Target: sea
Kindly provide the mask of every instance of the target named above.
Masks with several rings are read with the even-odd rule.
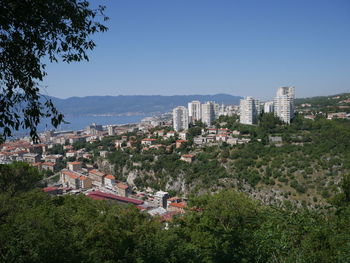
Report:
[[[56,129],[51,125],[49,120],[42,120],[38,126],[38,133],[43,132],[48,130],[63,131],[74,130],[72,131],[81,130],[94,123],[98,125],[118,125],[135,123],[139,123],[143,118],[148,117],[147,115],[127,116],[86,116],[66,115],[64,119],[68,124],[63,123],[56,128]],[[13,133],[13,137],[21,137],[29,135],[29,131],[25,130],[20,130]]]

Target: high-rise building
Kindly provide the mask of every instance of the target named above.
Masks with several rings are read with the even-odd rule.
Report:
[[[195,123],[197,121],[201,120],[201,105],[200,101],[193,101],[188,103],[188,107],[189,119],[191,123]]]
[[[291,120],[294,116],[294,106],[295,88],[293,87],[282,87],[278,88],[274,102],[274,111],[276,116],[286,123],[290,123]]]
[[[173,127],[175,131],[187,130],[189,126],[189,122],[188,111],[186,107],[182,106],[179,106],[173,109]]]
[[[220,105],[217,103],[213,102],[214,112],[214,119],[217,119],[220,115]]]
[[[108,135],[111,136],[115,135],[114,126],[110,125],[108,126],[107,127]]]
[[[270,113],[274,112],[274,102],[272,101],[268,101],[264,103],[264,113]]]
[[[212,102],[207,102],[204,104],[202,104],[202,122],[209,126],[210,126],[215,118],[214,103]]]
[[[260,112],[260,104],[259,100],[257,100],[251,97],[246,97],[246,99],[241,99],[240,102],[240,123],[245,124],[250,124],[248,125],[256,124],[257,122],[257,118]]]

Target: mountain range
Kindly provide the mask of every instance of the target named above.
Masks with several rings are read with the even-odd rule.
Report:
[[[176,95],[172,96],[150,95],[130,95],[108,96],[98,96],[76,97],[72,97],[64,99],[53,97],[50,98],[59,110],[66,115],[84,116],[89,115],[138,115],[162,113],[171,111],[174,107],[182,105],[187,107],[187,103],[193,100],[198,100],[203,103],[207,101],[214,101],[218,103],[231,104],[239,104],[239,100],[243,97],[226,94],[217,94],[213,95]]]

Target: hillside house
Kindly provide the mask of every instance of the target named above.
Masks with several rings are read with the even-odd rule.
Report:
[[[114,175],[108,174],[104,176],[104,186],[108,188],[113,189],[114,185],[116,184],[115,177],[113,176]]]
[[[194,159],[194,155],[188,154],[184,154],[186,155],[182,155],[180,159],[180,160],[190,163],[192,163]]]
[[[75,161],[77,162],[68,162],[67,165],[69,170],[72,171],[81,171],[82,169],[82,164],[83,163],[79,162]]]

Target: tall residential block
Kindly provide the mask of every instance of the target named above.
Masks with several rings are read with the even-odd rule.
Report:
[[[270,113],[274,112],[274,102],[272,101],[268,101],[264,103],[264,113]]]
[[[183,130],[187,130],[189,126],[189,122],[188,111],[186,107],[182,106],[179,106],[173,109],[173,127],[176,132]]]
[[[251,125],[257,123],[258,116],[260,112],[260,104],[259,100],[257,100],[251,97],[246,97],[246,99],[241,99],[240,102],[240,123],[245,124]]]
[[[212,102],[207,102],[203,104],[202,105],[202,110],[201,108],[202,114],[202,122],[209,126],[211,125],[215,118],[214,103]]]
[[[277,91],[276,96],[274,100],[274,111],[276,116],[286,123],[290,123],[291,119],[294,117],[294,113],[295,107],[294,109],[295,88],[293,87],[279,87]]]
[[[201,120],[201,105],[200,101],[191,101],[193,102],[189,102],[188,105],[189,120],[191,123],[195,123],[197,121]]]

